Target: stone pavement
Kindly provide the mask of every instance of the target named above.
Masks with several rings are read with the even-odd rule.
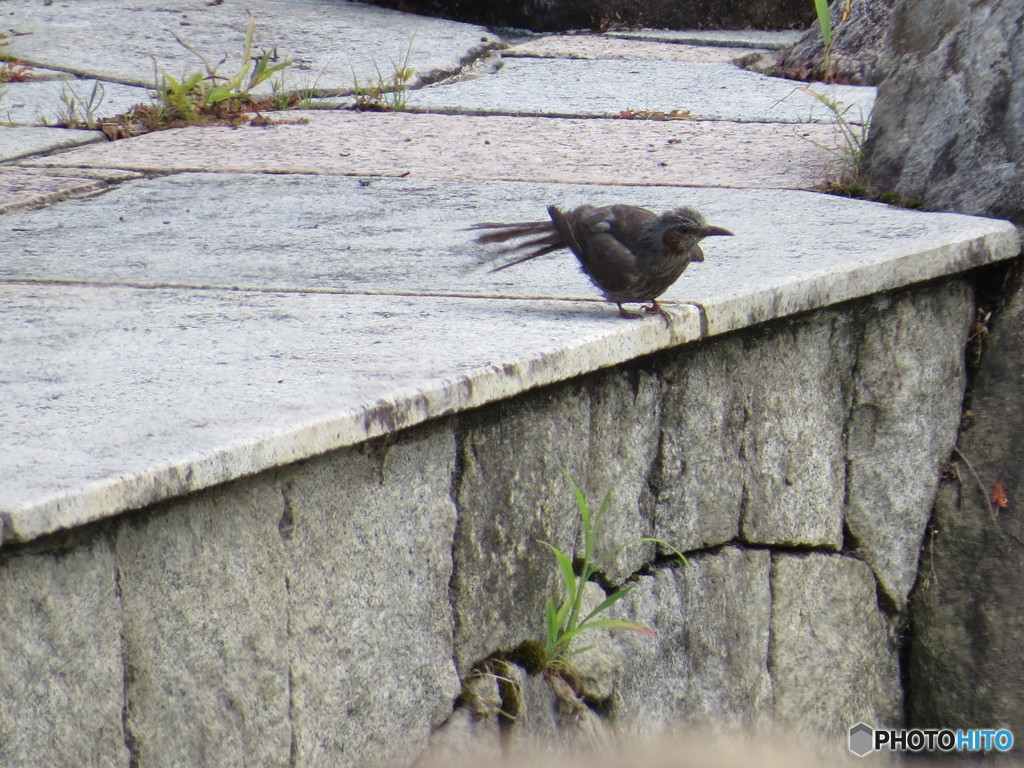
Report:
[[[639,33],[531,38],[511,47],[489,29],[349,3],[253,0],[257,49],[297,60],[281,87],[313,88],[345,107],[352,87],[407,62],[415,71],[408,112],[298,111],[272,115],[268,126],[180,128],[108,143],[98,131],[45,127],[72,109],[104,118],[146,100],[156,72],[184,75],[202,66],[174,35],[233,72],[248,15],[234,3],[79,0],[73,3],[4,0],[7,51],[49,78],[2,87],[0,139],[0,425],[0,519],[4,541],[23,541],[320,453],[679,344],[1012,257],[1020,250],[1017,231],[1006,222],[901,209],[813,192],[837,163],[835,115],[797,84],[738,69],[731,59],[793,38],[763,33]],[[673,320],[624,321],[597,295],[567,253],[492,275],[482,268],[465,227],[477,221],[540,219],[550,204],[629,202],[658,210],[690,203],[737,236],[706,244],[707,262],[693,266],[664,298]],[[871,112],[873,89],[817,86],[855,123]]]

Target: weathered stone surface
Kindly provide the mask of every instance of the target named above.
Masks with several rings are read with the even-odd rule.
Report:
[[[667,42],[679,45],[712,46],[737,46],[748,50],[757,49],[767,49],[780,50],[797,41],[802,35],[801,30],[729,29],[684,30],[654,29],[635,29],[631,30],[610,30],[606,35],[610,37],[633,40],[659,42]]]
[[[435,225],[468,223],[503,211],[513,215],[501,197],[519,201],[517,184],[494,185],[477,206],[473,192],[474,181],[552,181],[590,185],[580,203],[602,193],[629,200],[630,193],[609,184],[667,185],[663,196],[683,196],[671,186],[773,189],[812,189],[821,183],[818,168],[834,157],[828,149],[839,147],[834,125],[713,122],[698,120],[603,120],[495,115],[479,116],[310,110],[285,114],[278,125],[237,127],[211,126],[149,133],[126,142],[104,142],[96,147],[25,161],[46,166],[125,168],[154,171],[171,170],[365,176],[374,177],[374,184],[343,204],[359,208],[359,196],[381,204],[378,195],[393,184],[380,177],[461,180],[459,197],[446,184],[442,201],[423,199],[423,187],[416,191],[422,200],[413,207],[457,205],[460,213],[436,220]],[[220,177],[217,191],[190,190],[186,208],[197,212],[199,200],[231,196],[232,179]],[[390,204],[378,212],[382,234],[401,237],[402,231],[386,227],[391,214],[400,219],[405,211]],[[421,246],[440,238],[449,250],[466,235],[448,237],[416,230]],[[631,198],[638,203],[655,199],[659,189],[650,186]],[[593,163],[594,145],[614,146],[616,151]],[[261,186],[289,186],[286,178],[264,177]],[[573,190],[553,187],[549,199],[561,200]],[[338,195],[358,182],[350,177],[329,194]],[[193,185],[185,177],[159,185],[170,188]],[[609,105],[617,112],[629,107],[625,95]],[[0,143],[12,132],[44,129],[0,129]],[[260,177],[245,177],[246,189],[261,182]],[[547,101],[564,111],[567,106],[552,95]],[[746,110],[749,118],[763,118],[763,111]],[[289,226],[301,225],[303,218],[288,217]],[[793,91],[775,92],[770,103]],[[217,208],[221,215],[236,215],[232,209]],[[307,238],[324,234],[305,228]],[[634,108],[653,109],[657,106],[647,102]],[[176,201],[154,200],[161,208]],[[261,212],[273,218],[280,208]],[[664,109],[682,108],[674,102]]]
[[[786,76],[798,76],[802,79],[829,80],[833,79],[839,82],[876,85],[881,65],[892,54],[887,34],[894,0],[833,0],[830,10],[833,27],[832,31],[833,41],[830,65],[826,68],[824,39],[820,25],[816,19],[802,38],[792,46],[781,52],[772,68],[778,74],[780,68]]]
[[[126,171],[116,171],[22,168],[11,166],[0,167],[0,214],[16,210],[50,203],[69,197],[99,192],[112,184],[137,178],[138,174]],[[15,131],[20,129],[0,129],[0,145],[7,130]],[[69,133],[55,129],[23,129],[27,131],[37,130]],[[4,152],[0,146],[0,157]]]
[[[760,544],[801,544],[839,548],[842,544],[842,512],[845,488],[842,429],[847,409],[848,376],[853,363],[847,316],[829,311],[745,335],[719,339],[681,356],[665,370],[666,393],[659,459],[654,477],[656,535],[683,550],[722,543],[741,535],[748,542]]]
[[[867,564],[847,556],[814,553],[800,555],[772,554],[771,581],[772,606],[769,666],[774,694],[774,718],[777,726],[824,737],[834,736],[839,744],[850,726],[860,720],[878,727],[900,725],[902,701],[898,656],[888,619],[877,606],[875,581]]]
[[[616,615],[638,621],[659,633],[657,638],[626,631],[613,634],[627,660],[613,698],[617,720],[625,729],[649,733],[679,724],[754,725],[772,714],[772,684],[768,674],[769,630],[772,600],[769,579],[770,553],[727,547],[718,552],[691,557],[688,566],[656,570],[652,576],[642,577],[636,588],[611,610]]]
[[[853,363],[847,315],[825,310],[810,317],[783,323],[776,328],[763,330],[744,343],[742,365],[736,367],[731,388],[739,400],[748,426],[739,453],[744,473],[744,496],[742,504],[741,535],[745,541],[761,544],[806,544],[838,549],[842,543],[842,511],[845,488],[841,426],[847,412],[846,394],[847,378]]]
[[[89,0],[66,5],[40,5],[30,0],[4,0],[5,23],[23,34],[12,35],[4,52],[31,63],[57,66],[79,74],[142,86],[155,86],[154,79],[165,72],[179,79],[203,71],[203,61],[175,38],[180,38],[202,54],[224,78],[236,75],[250,10],[256,21],[253,53],[274,49],[279,59],[292,58],[296,64],[282,76],[257,86],[258,93],[269,93],[271,82],[278,81],[286,88],[352,89],[354,78],[364,83],[405,63],[414,69],[414,81],[458,70],[464,60],[496,43],[496,37],[480,27],[382,10],[362,3],[321,0],[249,0],[244,6],[232,3],[209,3],[204,0],[176,0],[171,6],[158,0]]]
[[[502,58],[541,58],[606,59],[679,61],[706,61],[731,62],[735,59],[757,53],[768,53],[761,49],[712,45],[703,46],[671,43],[655,40],[631,40],[602,35],[551,35],[527,40],[501,52]]]
[[[528,756],[540,750],[546,752],[586,754],[588,750],[600,750],[611,745],[613,738],[611,725],[587,705],[576,693],[566,680],[558,676],[524,676],[518,681],[522,708],[513,727],[509,753],[513,757]]]
[[[502,739],[498,723],[499,713],[502,709],[502,699],[496,677],[488,672],[470,676],[464,680],[460,700],[450,715],[431,735],[426,747],[413,764],[413,768],[449,768],[454,764],[458,765],[469,758],[497,762],[502,756]]]
[[[510,649],[526,639],[541,641],[545,638],[545,599],[561,597],[562,583],[556,561],[544,540],[568,554],[575,550],[580,523],[575,498],[562,469],[567,470],[580,482],[588,465],[588,446],[591,408],[589,391],[579,384],[561,385],[479,413],[462,434],[460,478],[456,491],[459,515],[454,551],[455,572],[451,592],[455,615],[455,656],[462,674],[475,662],[499,649]]]
[[[859,331],[852,409],[848,429],[846,522],[860,556],[871,565],[885,593],[901,611],[916,577],[920,548],[938,484],[940,462],[948,458],[959,424],[965,381],[964,349],[974,310],[973,291],[967,282],[954,280],[916,291],[876,298],[867,304]]]
[[[998,217],[1024,224],[1024,88],[1024,37],[1019,32],[1024,19],[1024,5],[1018,0],[983,0],[969,4],[944,0],[900,0],[893,12],[890,33],[896,61],[881,81],[865,158],[876,191],[894,191],[929,208]]]
[[[543,676],[527,676],[517,669],[513,668],[512,676],[519,691],[519,702],[520,708],[513,726],[513,734],[516,742],[525,747],[538,742],[550,745],[558,744],[562,747],[568,740],[569,734],[562,732],[558,718],[556,699],[548,682]]]
[[[99,131],[78,130],[32,127],[14,127],[0,126],[0,161],[7,161],[38,153],[66,149],[84,144],[101,142],[105,139]]]
[[[448,598],[456,511],[450,495],[456,445],[451,430],[438,427],[403,435],[395,445],[380,441],[326,455],[283,475],[287,507],[280,524],[289,563],[287,604],[292,665],[289,672],[295,762],[300,765],[353,766],[375,762],[399,764],[422,752],[430,732],[450,714],[460,686],[452,661],[452,616]]]
[[[114,553],[106,536],[76,541],[70,548],[45,549],[54,542],[0,552],[0,764],[6,768],[67,765],[129,766],[129,755],[122,728],[122,710],[124,703],[124,674],[121,662],[121,622]]]
[[[121,522],[114,540],[124,609],[127,699],[126,738],[140,766],[168,766],[216,764],[288,766],[290,753],[288,604],[281,541],[277,528],[284,506],[279,488],[267,475],[212,489]]]
[[[509,58],[493,74],[450,82],[409,92],[410,108],[464,114],[545,115],[551,117],[618,117],[625,111],[676,111],[693,120],[804,124],[810,122],[836,124],[837,115],[812,94],[819,93],[835,100],[850,122],[860,122],[859,115],[869,115],[876,95],[873,88],[845,85],[812,84],[803,89],[794,88],[792,82],[741,69],[729,63],[594,59],[565,59],[557,60]],[[579,87],[579,83],[600,83],[600,87]],[[716,137],[725,127],[720,124],[713,127]],[[731,148],[734,155],[742,150]]]
[[[661,410],[661,388],[656,374],[642,369],[631,369],[600,374],[591,388],[591,411],[589,437],[589,459],[586,470],[584,487],[588,490],[590,506],[597,512],[606,493],[611,492],[610,502],[599,526],[597,557],[602,558],[632,539],[653,536],[649,484],[651,469],[657,449]],[[654,556],[654,544],[636,541],[620,549],[618,554],[605,560],[599,569],[611,582],[621,582]]]
[[[653,514],[656,522],[655,535],[683,551],[724,543],[738,537],[743,488],[743,466],[739,450],[745,418],[742,406],[737,400],[739,390],[732,387],[732,372],[742,361],[743,342],[738,336],[719,338],[690,350],[681,350],[663,369],[664,396],[663,417],[656,464],[652,474]]]
[[[1020,513],[1024,490],[1024,444],[1020,439],[1024,426],[1020,405],[1021,375],[1024,358],[1024,298],[1019,282],[1010,293],[1006,307],[997,315],[981,363],[972,385],[971,418],[960,438],[960,450],[970,465],[957,461],[960,480],[941,483],[933,519],[934,530],[921,557],[920,576],[911,600],[911,635],[907,682],[909,725],[955,727],[955,723],[976,722],[1009,728],[1015,735],[1024,732],[1024,669],[1019,662],[1024,655],[1024,605],[1020,569],[1024,553],[1024,518]],[[1004,510],[991,504],[988,496],[997,483],[1003,483],[1009,506]],[[1019,760],[1019,747],[1009,754]]]

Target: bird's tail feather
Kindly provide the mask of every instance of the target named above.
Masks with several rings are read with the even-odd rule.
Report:
[[[502,243],[512,239],[550,233],[553,227],[550,221],[538,222],[502,223],[486,222],[473,225],[466,229],[473,230],[497,230],[478,235],[475,239],[476,242],[483,244]]]
[[[489,271],[493,272],[500,271],[520,263],[548,254],[565,247],[564,243],[559,238],[556,242],[546,241],[545,245],[532,252],[528,253],[494,268]],[[520,249],[506,249],[505,253],[511,253]]]
[[[522,240],[522,242],[509,244],[499,250],[498,255],[485,259],[492,262],[500,258],[512,255],[517,257],[490,270],[499,271],[531,259],[548,254],[565,247],[565,244],[551,220],[545,221],[510,223],[496,223],[490,222],[478,223],[466,229],[473,230],[494,230],[482,233],[475,238],[475,242],[482,244],[508,243],[514,240]]]

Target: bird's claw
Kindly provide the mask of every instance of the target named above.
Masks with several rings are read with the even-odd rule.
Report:
[[[656,301],[652,301],[651,306],[645,306],[642,308],[643,312],[649,315],[656,314],[661,316],[665,320],[667,325],[671,325],[671,315]]]

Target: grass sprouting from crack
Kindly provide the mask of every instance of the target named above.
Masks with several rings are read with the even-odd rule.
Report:
[[[654,631],[639,623],[623,619],[598,617],[630,592],[634,585],[628,585],[615,591],[585,615],[581,615],[586,584],[602,566],[613,558],[625,547],[642,542],[656,543],[670,550],[685,564],[686,559],[678,550],[659,539],[647,537],[634,537],[599,555],[596,551],[600,528],[612,494],[611,489],[606,493],[598,510],[592,511],[585,495],[571,475],[563,470],[572,488],[582,523],[583,551],[579,561],[579,574],[577,575],[572,558],[549,542],[541,542],[550,549],[556,560],[562,580],[562,595],[560,601],[546,600],[546,634],[544,646],[546,666],[557,668],[571,668],[570,657],[586,648],[572,648],[573,641],[582,632],[598,628],[633,631],[656,637]]]
[[[415,73],[409,63],[413,44],[411,39],[401,65],[391,60],[391,75],[385,75],[375,60],[373,64],[377,75],[366,82],[361,82],[353,69],[353,93],[356,100],[354,108],[359,111],[405,111],[408,107],[408,92]]]

